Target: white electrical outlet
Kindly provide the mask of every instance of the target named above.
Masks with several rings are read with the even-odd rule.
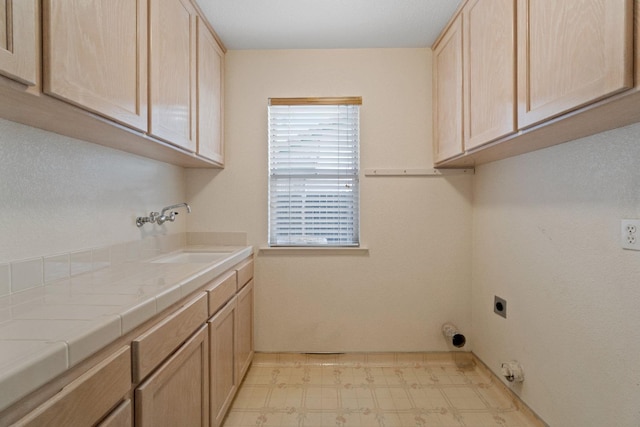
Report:
[[[636,250],[640,250],[640,220],[632,219],[622,219],[621,222],[621,247],[625,249]]]

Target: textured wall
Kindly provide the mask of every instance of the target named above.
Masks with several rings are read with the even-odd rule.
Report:
[[[153,234],[186,232],[186,221],[183,215],[174,223],[162,228],[147,226],[139,230],[135,225],[135,217],[170,204],[185,201],[185,171],[181,168],[3,120],[0,121],[0,263],[32,257],[62,253],[140,239]]]
[[[259,351],[373,351],[448,350],[439,328],[444,321],[456,321],[463,331],[470,329],[470,201],[471,179],[467,176],[448,178],[363,178],[361,182],[361,241],[370,249],[368,255],[288,255],[259,253],[257,258],[256,345]],[[227,165],[223,171],[187,170],[188,198],[193,202],[194,214],[189,218],[188,231],[224,230],[248,232],[249,243],[256,246],[265,245],[267,240],[267,101],[269,97],[362,96],[361,123],[361,168],[422,168],[431,166],[431,54],[429,49],[376,49],[370,50],[230,51],[226,58],[226,125]]]
[[[473,324],[474,352],[497,373],[501,362],[516,358],[524,366],[526,378],[524,383],[514,388],[532,408],[552,426],[640,426],[640,309],[640,252],[622,250],[619,245],[621,218],[640,218],[640,169],[636,166],[640,155],[640,124],[547,149],[479,167],[474,178],[473,243]],[[508,317],[504,320],[491,312],[494,294],[507,299]]]

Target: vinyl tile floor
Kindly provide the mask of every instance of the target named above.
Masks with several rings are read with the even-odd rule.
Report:
[[[222,427],[246,427],[287,426],[310,427],[334,426],[399,427],[478,427],[491,426],[515,427],[546,426],[538,418],[508,392],[503,384],[469,353],[403,353],[318,355],[314,354],[281,354],[257,353],[224,422]]]

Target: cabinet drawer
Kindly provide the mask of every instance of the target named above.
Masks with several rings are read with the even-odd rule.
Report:
[[[122,400],[131,388],[131,352],[130,347],[126,346],[91,369],[65,387],[56,395],[14,425],[34,427],[47,426],[75,426],[94,425],[107,414],[109,410]]]
[[[228,301],[235,295],[237,283],[236,276],[236,271],[234,270],[217,279],[210,284],[208,284],[205,288],[208,294],[209,317],[214,314]]]
[[[253,278],[254,270],[254,262],[252,258],[238,267],[237,270],[238,277],[237,278],[237,290],[241,289],[245,285]]]
[[[207,320],[208,314],[207,294],[203,292],[188,302],[176,312],[170,315],[132,342],[133,352],[133,379],[135,383],[139,382],[155,369],[158,365],[172,353]]]

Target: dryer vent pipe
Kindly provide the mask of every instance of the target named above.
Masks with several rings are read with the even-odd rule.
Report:
[[[446,339],[451,342],[454,347],[460,348],[464,346],[466,342],[465,336],[459,332],[457,327],[451,323],[445,323],[442,327],[442,332]]]

